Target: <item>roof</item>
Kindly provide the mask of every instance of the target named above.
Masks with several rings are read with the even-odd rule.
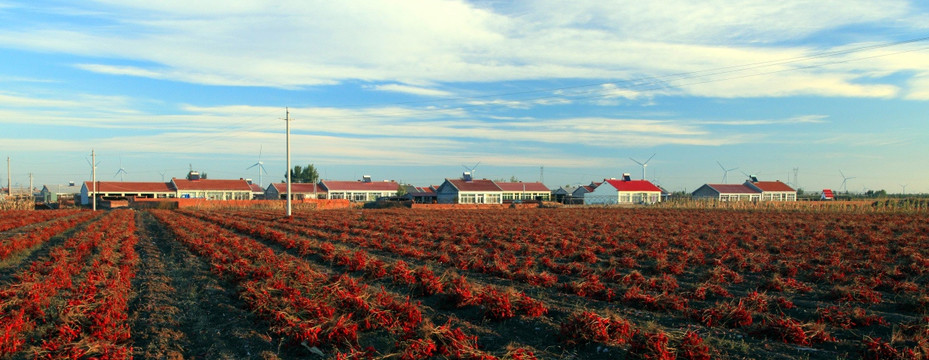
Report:
[[[146,193],[169,192],[174,192],[169,183],[159,182],[132,182],[98,181],[96,183],[96,189],[91,181],[85,181],[84,184],[89,191],[112,193]]]
[[[630,192],[634,191],[641,192],[643,191],[648,192],[661,192],[661,189],[656,186],[649,181],[645,180],[627,180],[629,181],[611,179],[610,180],[606,180],[603,182],[609,184],[620,192]]]
[[[326,193],[327,191],[323,188],[315,183],[291,183],[291,191],[296,194],[297,193]],[[287,194],[287,183],[273,183],[272,186],[281,194]]]
[[[422,187],[411,186],[407,187],[407,192],[411,194],[433,195],[435,195],[436,194],[433,188],[429,187]]]
[[[233,180],[209,179],[191,180],[174,178],[172,181],[175,185],[178,191],[195,190],[211,190],[234,191],[247,191],[251,192],[252,190],[247,181],[243,179]]]
[[[502,190],[496,183],[491,180],[473,180],[467,181],[460,179],[445,179],[448,182],[460,192],[501,192]]]
[[[758,181],[751,184],[766,192],[792,192],[797,191],[786,184],[779,181]]]
[[[81,188],[77,186],[72,186],[65,184],[60,185],[56,184],[54,185],[43,185],[42,190],[48,189],[48,193],[67,194],[76,194],[81,192]]]
[[[829,189],[823,189],[822,193],[822,197],[825,199],[833,199],[834,197],[834,195],[833,190]]]
[[[705,184],[709,187],[721,194],[756,194],[760,192],[744,184]]]
[[[359,181],[334,181],[324,180],[319,183],[322,187],[330,192],[337,191],[358,191],[383,192],[387,191],[394,192],[398,190],[399,186],[395,181],[385,181],[379,182],[373,181],[369,182]]]
[[[550,192],[550,190],[543,184],[539,182],[496,182],[497,186],[504,191],[511,192],[520,192],[524,191],[529,192]]]
[[[263,193],[264,191],[264,190],[260,185],[252,183],[253,184],[249,184],[250,187],[252,192],[259,192]]]

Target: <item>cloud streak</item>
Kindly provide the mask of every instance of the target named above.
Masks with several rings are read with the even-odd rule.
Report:
[[[112,22],[107,28],[52,22],[36,24],[25,30],[0,30],[0,46],[94,57],[103,61],[76,64],[80,69],[103,74],[152,78],[210,85],[262,86],[292,89],[357,80],[377,83],[371,89],[435,97],[450,95],[446,91],[404,84],[563,79],[595,79],[628,80],[643,76],[660,78],[686,71],[698,71],[814,55],[822,49],[771,45],[850,25],[871,24],[921,17],[904,1],[824,1],[814,4],[804,1],[784,1],[773,5],[742,0],[740,5],[718,0],[697,4],[685,1],[653,3],[627,2],[609,5],[581,0],[567,9],[561,3],[538,2],[490,7],[459,1],[366,2],[359,7],[329,2],[281,1],[272,6],[254,0],[215,7],[185,2],[132,3],[108,2],[78,8]],[[881,72],[926,71],[919,61],[893,60],[842,64],[829,71],[802,70],[807,63],[774,65],[721,80],[714,76],[688,80],[672,76],[664,85],[686,95],[714,97],[747,97],[805,95],[884,98],[925,91],[899,89],[889,84],[859,84],[861,74]],[[642,87],[625,90],[603,88],[601,97],[635,99],[644,91],[667,90]],[[133,60],[145,64],[129,66],[109,61]],[[849,55],[834,56],[835,61],[853,60]]]

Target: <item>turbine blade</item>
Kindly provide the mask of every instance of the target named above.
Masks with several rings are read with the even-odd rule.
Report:
[[[653,155],[648,158],[644,163],[647,164],[656,154],[657,153],[653,153]]]

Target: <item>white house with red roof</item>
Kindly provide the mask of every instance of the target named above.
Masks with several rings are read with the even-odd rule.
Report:
[[[95,185],[92,181],[85,181],[81,187],[80,196],[82,205],[89,205],[92,198],[95,194],[99,197],[119,197],[123,198],[128,197],[153,198],[172,198],[177,196],[177,192],[170,185],[170,183],[160,182],[128,182],[106,181],[97,181]]]
[[[472,178],[469,173],[465,173],[461,179],[450,179],[446,178],[436,191],[437,203],[442,204],[503,204],[503,190],[494,181],[485,179],[477,180]]]
[[[252,189],[248,182],[244,179],[233,180],[207,179],[198,178],[194,179],[185,179],[171,178],[170,186],[176,189],[177,198],[202,198],[212,200],[250,200],[252,197]]]
[[[705,184],[691,193],[694,199],[703,199],[721,201],[760,201],[762,193],[761,190],[744,184]]]
[[[623,179],[606,179],[596,187],[593,191],[584,194],[584,205],[631,204],[649,204],[661,202],[661,189],[649,181],[645,180],[631,180],[629,174],[624,174]]]
[[[291,191],[295,195],[291,198],[297,200],[312,199],[328,199],[328,192],[316,183],[291,183]],[[287,189],[287,183],[271,183],[264,192],[264,198],[269,200],[282,199],[286,199]]]
[[[495,182],[498,187],[503,190],[502,199],[503,203],[508,203],[516,201],[527,201],[534,200],[549,201],[552,193],[545,185],[539,182]]]
[[[833,190],[829,189],[823,189],[821,195],[821,200],[834,200],[835,196]]]
[[[328,199],[347,199],[354,202],[367,202],[374,201],[381,197],[395,196],[399,189],[399,184],[392,180],[386,180],[379,182],[371,180],[371,177],[366,175],[363,180],[357,181],[340,181],[324,180],[319,183],[320,187],[327,193]]]
[[[761,192],[761,201],[797,201],[797,191],[781,181],[748,181],[744,184]]]

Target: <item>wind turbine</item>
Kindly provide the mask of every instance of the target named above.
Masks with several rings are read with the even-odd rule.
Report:
[[[258,162],[257,162],[246,169],[250,169],[257,166],[258,168],[258,175],[259,187],[263,187],[262,180],[262,172],[267,173],[265,169],[261,160],[261,156],[263,148],[264,147],[260,147],[259,153]]]
[[[630,157],[629,159],[642,166],[642,172],[643,172],[642,176],[642,180],[646,180],[646,169],[648,162],[657,154],[653,153],[653,155],[649,157],[646,161],[642,162],[640,162]]]
[[[166,182],[165,181],[166,172],[162,171],[163,172],[159,172],[162,178],[162,182]]]
[[[840,174],[843,178],[843,180],[841,184],[842,189],[843,187],[843,191],[846,195],[848,194],[847,189],[847,181],[856,178],[854,177],[849,177],[845,176],[843,172],[840,170],[839,169]]]
[[[717,163],[722,170],[724,171],[724,175],[722,179],[723,184],[727,183],[728,177],[727,178],[728,174],[729,171],[733,171],[738,169],[738,167],[733,168],[729,169],[725,168],[718,160]]]
[[[906,192],[905,192],[907,184],[900,184],[901,188],[902,186],[903,191],[902,195],[906,196]]]
[[[120,160],[120,167],[116,173],[114,174],[114,178],[119,175],[121,183],[123,180],[123,175],[126,174],[127,174],[127,172],[122,166],[121,161],[121,157]]]
[[[467,165],[462,165],[470,174],[473,179],[474,179],[477,166],[481,163],[480,162],[479,160],[474,166],[470,167],[466,166]]]

